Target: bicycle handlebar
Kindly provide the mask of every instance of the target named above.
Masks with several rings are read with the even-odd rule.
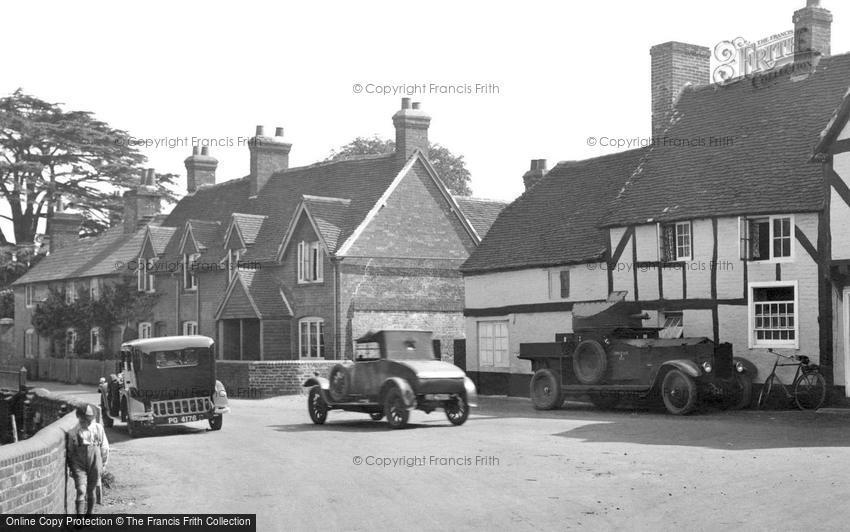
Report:
[[[810,360],[808,356],[802,355],[786,355],[776,352],[770,347],[768,350],[769,353],[791,360],[795,360],[801,363],[801,364],[808,365]]]

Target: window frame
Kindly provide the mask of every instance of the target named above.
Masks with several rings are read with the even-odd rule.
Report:
[[[151,293],[155,293],[155,278],[153,273],[151,273],[154,259],[148,260],[140,256],[137,263],[137,290],[140,292]]]
[[[193,320],[185,320],[182,325],[182,329],[183,335],[192,336],[199,335],[198,325],[197,321]]]
[[[183,253],[183,289],[187,291],[197,291],[198,287],[198,277],[194,266],[200,257],[200,253],[190,253],[192,254]]]
[[[104,338],[103,329],[100,327],[93,327],[90,331],[90,351],[92,354],[101,352],[105,350]]]
[[[799,289],[797,280],[792,280],[788,281],[778,281],[752,282],[748,284],[748,324],[747,328],[748,336],[748,347],[752,349],[767,348],[776,348],[799,349],[800,333],[800,320]],[[755,290],[761,288],[781,288],[783,287],[792,287],[794,291],[794,297],[793,301],[794,309],[793,315],[794,323],[794,340],[756,340],[755,313],[755,308],[756,302],[754,298]]]
[[[565,300],[570,298],[571,286],[571,269],[562,267],[549,269],[547,274],[548,284],[548,294],[549,300]],[[564,279],[566,276],[566,285]]]
[[[302,240],[298,245],[298,251],[297,255],[298,263],[298,284],[311,284],[324,282],[324,266],[325,256],[320,242],[317,240],[310,241]]]
[[[75,328],[67,328],[65,334],[64,346],[65,358],[69,358],[75,355],[74,350],[78,341],[78,334]],[[70,339],[70,350],[69,347],[69,337]]]
[[[36,286],[33,284],[27,284],[25,287],[25,305],[27,308],[31,308],[35,306],[35,302]]]
[[[796,258],[796,230],[795,215],[791,214],[782,214],[780,215],[765,215],[743,216],[738,216],[738,228],[739,256],[741,260],[756,263],[769,263],[771,264],[793,262]],[[761,258],[756,259],[751,257],[751,233],[750,222],[756,221],[767,220],[768,228],[768,244],[769,256],[763,259]],[[774,224],[776,220],[782,220],[788,218],[789,224],[789,255],[778,257],[774,256],[774,241],[776,237],[774,233]]]
[[[298,322],[298,351],[299,359],[308,360],[324,360],[326,357],[326,352],[327,346],[325,340],[325,319],[315,316],[301,318]],[[313,345],[313,340],[317,340],[316,356],[311,356]],[[304,326],[307,326],[307,345],[304,344]],[[314,324],[317,327],[313,329]],[[315,332],[316,336],[312,336]]]
[[[66,282],[65,287],[65,304],[72,304],[76,302],[78,298],[77,288],[75,280],[71,280]]]
[[[140,322],[138,325],[138,338],[142,339],[152,338],[152,326],[151,322]],[[147,331],[147,335],[145,335],[144,331]]]
[[[234,277],[238,270],[240,260],[242,255],[245,250],[243,249],[237,249],[227,249],[227,255],[226,260],[228,268],[230,278]]]
[[[25,358],[36,358],[38,349],[37,340],[38,336],[34,328],[30,327],[25,331],[24,338],[24,354]]]
[[[510,333],[509,320],[503,319],[497,320],[481,320],[476,322],[476,343],[478,362],[480,367],[506,368],[510,368]],[[489,327],[493,330],[492,339],[492,348],[487,351],[491,352],[488,358],[485,354],[485,349],[483,349],[482,334],[483,330]],[[505,345],[503,358],[496,359],[497,352],[501,352],[503,349],[496,349],[496,340],[504,338]],[[495,335],[495,326],[504,326],[505,333],[503,337]]]
[[[659,256],[659,262],[686,262],[693,261],[694,253],[694,241],[693,220],[658,223],[656,227]],[[679,246],[680,231],[680,227],[687,227],[687,246],[689,253],[688,255],[679,255],[679,248],[684,246]],[[673,244],[672,249],[668,249],[667,237],[666,232],[672,228],[672,233]]]

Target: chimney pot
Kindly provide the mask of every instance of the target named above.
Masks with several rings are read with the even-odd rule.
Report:
[[[413,102],[412,105],[412,109],[417,110],[421,109],[420,108],[421,103],[419,102]]]
[[[200,147],[198,146],[193,146],[193,155],[199,155]]]
[[[284,135],[284,128],[282,127],[276,127],[275,132],[275,136],[278,137],[283,137]]]
[[[256,136],[264,136],[264,126],[260,125],[257,125],[256,128]]]
[[[205,146],[201,148],[201,155],[206,156],[210,155],[209,154],[209,148],[206,146]]]
[[[411,99],[407,97],[403,97],[405,98],[402,98],[402,109],[409,109],[410,107]]]

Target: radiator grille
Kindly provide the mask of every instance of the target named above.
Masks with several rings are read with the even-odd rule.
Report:
[[[155,416],[168,416],[184,414],[196,414],[209,412],[212,408],[212,403],[210,398],[193,398],[181,399],[153,402],[151,406]]]

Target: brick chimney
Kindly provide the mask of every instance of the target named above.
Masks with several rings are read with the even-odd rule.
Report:
[[[820,0],[807,0],[807,6],[795,12],[792,19],[795,26],[795,54],[803,54],[813,52],[825,56],[829,56],[831,52],[831,25],[833,17],[830,11],[820,6]]]
[[[64,212],[61,197],[57,202],[56,209],[48,223],[47,231],[48,243],[48,251],[52,252],[67,246],[79,240],[79,232],[83,220],[83,216],[79,214]]]
[[[547,170],[547,163],[546,159],[539,159],[535,160],[531,160],[530,170],[527,171],[523,176],[523,181],[525,186],[525,190],[531,189],[539,180],[543,178]]]
[[[273,138],[264,135],[264,127],[259,124],[256,128],[256,135],[249,141],[250,159],[250,196],[256,196],[268,181],[271,176],[276,172],[288,169],[291,144],[283,141],[284,132],[282,127],[277,127]]]
[[[407,161],[417,148],[427,156],[429,151],[428,132],[431,117],[421,110],[419,101],[411,104],[410,98],[402,98],[402,108],[394,114],[392,118],[396,131],[395,148],[397,156],[402,164]]]
[[[153,218],[161,209],[161,197],[155,187],[155,174],[152,168],[143,171],[139,184],[134,190],[130,190],[124,193],[123,198],[124,203],[123,222],[125,234],[133,233]]]
[[[699,85],[705,85],[710,83],[710,51],[707,47],[672,41],[654,46],[650,49],[651,59],[651,82],[652,134],[655,138],[661,136],[669,123],[670,114],[683,88],[688,84]]]
[[[193,149],[193,154],[183,161],[187,171],[187,192],[191,194],[195,192],[201,186],[215,184],[215,172],[218,164],[218,160],[208,154],[208,147],[200,148],[196,145]]]

